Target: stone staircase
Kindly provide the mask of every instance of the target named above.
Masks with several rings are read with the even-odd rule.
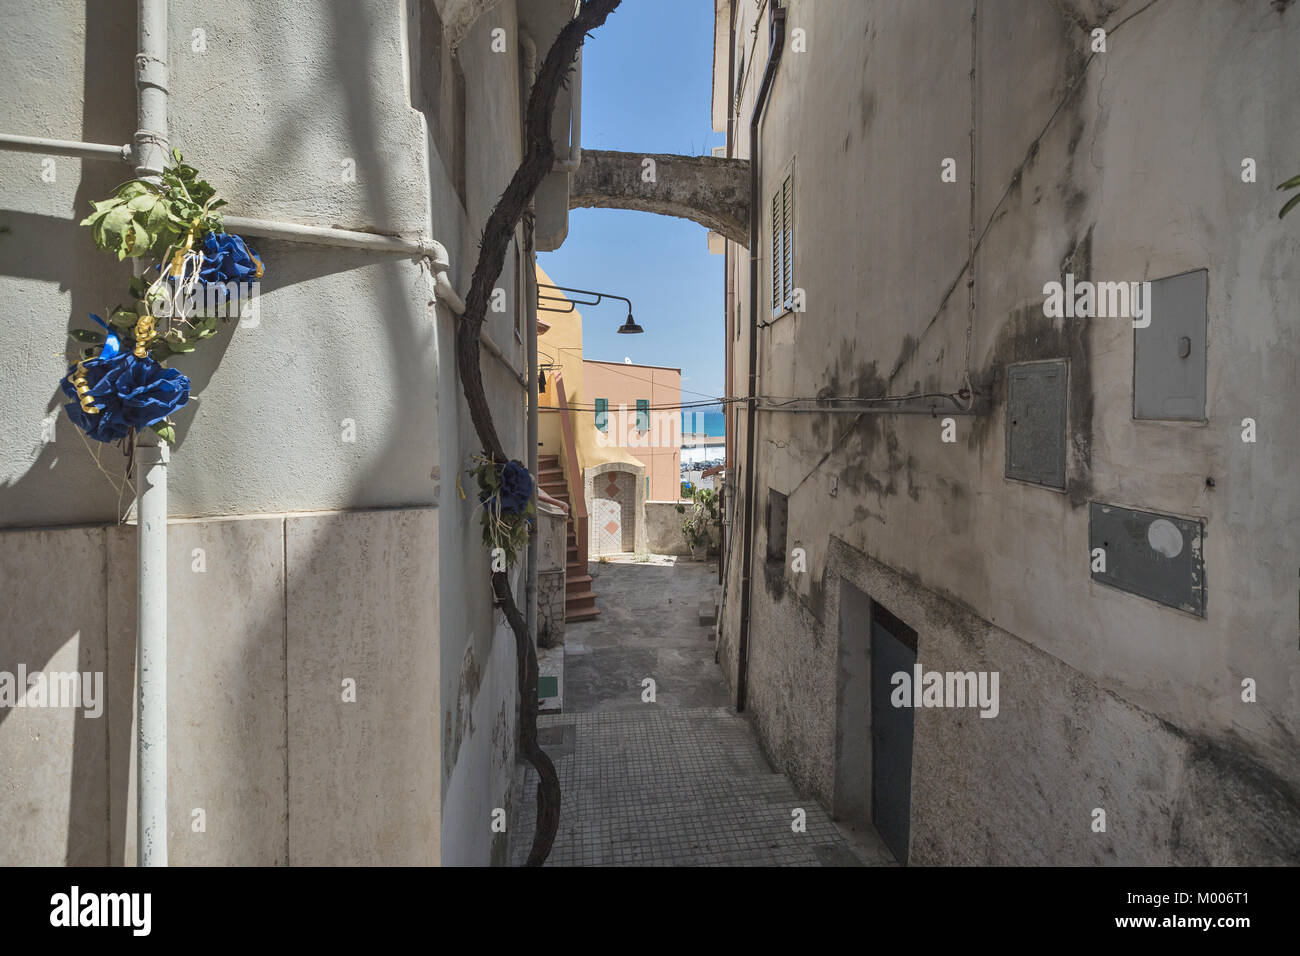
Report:
[[[569,505],[570,511],[566,524],[566,535],[565,618],[567,622],[589,620],[599,616],[599,611],[595,605],[596,594],[591,590],[592,579],[587,568],[581,561],[581,555],[576,535],[569,490],[558,455],[540,455],[538,484],[547,494]]]

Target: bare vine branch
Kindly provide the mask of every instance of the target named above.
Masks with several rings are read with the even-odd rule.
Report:
[[[578,49],[590,31],[602,25],[621,0],[584,0],[578,14],[560,32],[543,61],[531,91],[526,111],[523,159],[486,223],[464,313],[459,320],[456,348],[458,369],[473,424],[486,455],[497,463],[508,460],[495,427],[482,383],[479,338],[493,286],[503,267],[507,250],[516,228],[546,175],[553,169],[556,157],[551,138],[551,120],[560,88],[565,85]],[[536,651],[510,589],[506,572],[493,572],[492,583],[497,605],[502,609],[515,636],[519,695],[519,751],[538,772],[536,832],[527,865],[540,866],[548,856],[558,828],[561,796],[556,768],[537,742],[538,670]]]

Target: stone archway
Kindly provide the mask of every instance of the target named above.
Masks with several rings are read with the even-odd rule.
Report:
[[[583,149],[581,164],[570,180],[569,208],[592,207],[628,209],[690,219],[746,247],[749,243],[749,160],[717,157],[640,153]]]

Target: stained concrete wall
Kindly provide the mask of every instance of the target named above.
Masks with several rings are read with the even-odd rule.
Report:
[[[441,708],[435,731],[441,744],[432,793],[410,807],[435,833],[404,840],[399,859],[434,861],[442,830],[447,862],[485,864],[494,859],[489,815],[507,800],[514,758],[514,641],[493,607],[474,498],[457,494],[457,477],[478,450],[454,368],[454,317],[435,297],[428,268],[406,257],[252,239],[266,264],[259,326],[231,328],[174,365],[192,377],[198,397],[177,416],[180,436],[169,470],[171,515],[223,517],[404,507],[441,509],[421,578],[408,578],[407,604],[446,590],[427,642],[441,657],[420,699]],[[229,214],[388,233],[433,235],[449,249],[455,287],[466,291],[482,226],[520,157],[519,4],[394,0],[317,4],[293,0],[260,0],[216,13],[196,0],[170,2],[171,140],[230,201]],[[100,525],[117,521],[120,498],[61,411],[66,332],[120,301],[129,272],[96,249],[77,221],[130,172],[113,163],[57,159],[54,183],[42,181],[42,156],[0,151],[0,297],[13,335],[0,359],[0,527]],[[0,7],[0,77],[8,94],[0,107],[0,129],[12,133],[124,144],[135,130],[135,3],[54,1],[35,14],[15,3]],[[517,368],[525,365],[519,276],[526,267],[519,235],[499,282],[510,308],[488,316],[487,329]],[[525,458],[523,395],[499,363],[485,357],[484,378],[499,432],[510,454]],[[12,594],[0,601],[8,623],[0,648],[26,655],[25,613]],[[353,622],[350,595],[320,594],[322,621]],[[222,635],[232,649],[256,640],[259,622],[238,617]],[[399,541],[374,540],[361,573],[378,572]],[[44,790],[33,801],[45,816],[69,797]],[[357,847],[339,834],[320,851],[344,858]],[[361,628],[329,639],[360,648],[371,638]],[[388,853],[390,835],[362,830],[355,836]],[[341,561],[347,545],[325,533],[320,545]],[[402,737],[369,759],[387,761],[411,741]],[[491,30],[507,30],[507,53],[490,50]],[[122,473],[114,449],[100,449],[106,470]],[[347,813],[354,798],[343,789],[330,813]],[[529,11],[563,7],[563,0],[527,0]],[[77,654],[73,629],[58,646]],[[80,725],[58,726],[69,745]],[[196,50],[195,30],[204,30],[206,52]],[[425,792],[424,776],[401,778]],[[345,164],[355,164],[355,182],[344,179]],[[232,679],[239,661],[221,658]],[[59,552],[55,565],[80,560]]]
[[[650,552],[659,554],[680,555],[687,555],[691,553],[681,525],[687,514],[679,512],[678,507],[690,508],[692,504],[675,501],[646,501],[645,506],[645,517],[647,546]]]
[[[174,865],[436,864],[439,860],[438,604],[436,508],[172,522],[168,530],[168,860]],[[136,534],[133,526],[0,532],[0,562],[5,580],[41,598],[4,607],[4,671],[90,670],[104,674],[105,709],[98,719],[69,708],[0,709],[0,765],[9,784],[0,795],[0,864],[132,865],[135,858],[135,746]],[[348,680],[355,682],[354,700],[345,699]]]
[[[538,577],[537,587],[538,645],[543,648],[563,646],[566,621],[565,615],[568,509],[554,506],[539,500],[537,507],[537,543]]]
[[[1001,673],[998,717],[982,719],[976,710],[917,709],[915,713],[910,864],[923,865],[1293,865],[1300,846],[1300,814],[1296,813],[1294,785],[1237,752],[1196,738],[1095,683],[1063,662],[832,538],[828,556],[825,624],[812,634],[792,635],[815,680],[844,671],[837,664],[847,652],[870,651],[865,620],[838,622],[847,582],[879,601],[918,631],[918,661],[937,671],[997,670]],[[830,742],[820,742],[818,777],[832,773],[823,756],[835,752]],[[1106,810],[1106,833],[1092,831],[1093,811]],[[840,727],[841,736],[866,742],[862,727]],[[836,701],[820,686],[810,699]],[[837,816],[853,817],[833,799],[830,803]],[[829,781],[820,778],[815,786],[822,793]]]
[[[957,730],[967,716],[955,711],[923,711],[918,717],[913,771],[913,851],[918,861],[1041,860],[1049,847],[1059,863],[1098,860],[1099,846],[1081,837],[1073,793],[1121,802],[1145,838],[1115,855],[1129,862],[1300,858],[1295,845],[1279,851],[1275,834],[1294,834],[1300,771],[1294,549],[1289,529],[1300,509],[1290,466],[1300,456],[1292,311],[1300,296],[1300,232],[1277,216],[1275,185],[1292,174],[1300,143],[1284,95],[1286,65],[1300,48],[1300,17],[1265,1],[1225,4],[1186,0],[1109,4],[1105,10],[1021,1],[977,4],[973,35],[970,10],[946,2],[790,2],[788,28],[805,30],[806,53],[787,46],[763,124],[761,194],[765,201],[792,167],[795,187],[794,284],[806,291],[807,311],[788,313],[758,335],[761,395],[880,396],[961,386],[969,325],[972,381],[992,402],[988,414],[957,420],[957,443],[942,443],[939,421],[905,416],[760,414],[749,708],[776,763],[828,803],[833,791],[837,665],[827,649],[799,635],[827,634],[836,586],[827,555],[836,536],[901,582],[876,598],[920,632],[921,663],[1001,669],[1002,694],[1021,703],[1024,718],[976,719],[965,731],[997,742],[974,745]],[[1072,273],[1097,280],[1145,280],[1205,267],[1210,271],[1208,423],[1139,423],[1131,418],[1133,332],[1126,320],[1045,320],[1043,283]],[[1203,620],[1093,582],[1088,574],[1088,503],[1090,499],[1200,518],[1206,525],[1207,616]],[[1004,478],[1005,380],[1008,362],[1063,357],[1070,362],[1065,493]],[[770,489],[789,495],[788,547],[807,549],[808,573],[765,561],[764,505]],[[738,115],[747,119],[766,56],[766,23],[751,35],[756,10],[739,3],[738,41],[746,64]],[[1251,794],[1263,809],[1235,830],[1235,846],[1187,839],[1221,824],[1218,787]],[[740,562],[733,548],[720,648],[727,676],[736,685]],[[733,245],[729,284],[741,323],[748,323],[747,258]],[[733,346],[731,394],[744,394],[747,331]],[[759,236],[761,320],[771,225],[766,214]],[[1250,446],[1239,439],[1243,417],[1267,423],[1267,437]],[[1107,53],[1092,54],[1090,29],[1108,28]],[[956,607],[979,624],[954,638]],[[957,183],[941,183],[941,160],[956,158]],[[1254,158],[1259,183],[1240,179],[1242,157]],[[1242,679],[1258,682],[1258,703],[1241,701]],[[1005,792],[1021,793],[1014,821],[1002,807]],[[738,449],[745,448],[744,415],[737,415]]]

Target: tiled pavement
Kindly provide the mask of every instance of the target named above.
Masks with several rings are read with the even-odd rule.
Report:
[[[542,717],[538,727],[557,767],[563,795],[560,828],[547,866],[612,866],[843,865],[886,864],[889,853],[879,846],[874,853],[851,844],[814,800],[799,799],[786,777],[769,769],[746,719],[724,709],[668,710],[647,703],[645,712],[612,711]],[[536,773],[528,766],[511,829],[512,864],[519,865],[526,859],[534,828]],[[806,810],[806,833],[792,830],[795,808]]]
[[[581,712],[540,717],[541,742],[556,764],[562,791],[561,823],[547,866],[893,865],[892,858],[872,830],[847,835],[812,798],[800,798],[785,776],[769,768],[748,720],[723,707],[676,707],[655,702],[611,709],[589,699]],[[536,775],[530,766],[519,765],[510,831],[511,862],[518,866],[526,859],[534,828]],[[630,631],[620,627],[624,644],[637,643],[652,649],[657,640],[680,638],[682,627],[665,628],[661,620]],[[606,565],[605,607],[616,597],[635,565],[617,571]],[[699,634],[699,667],[709,667],[721,685],[710,643]],[[565,642],[602,640],[594,627],[571,625]],[[806,811],[806,831],[794,832],[795,809]],[[687,565],[681,569],[683,584],[692,583],[700,573]]]

